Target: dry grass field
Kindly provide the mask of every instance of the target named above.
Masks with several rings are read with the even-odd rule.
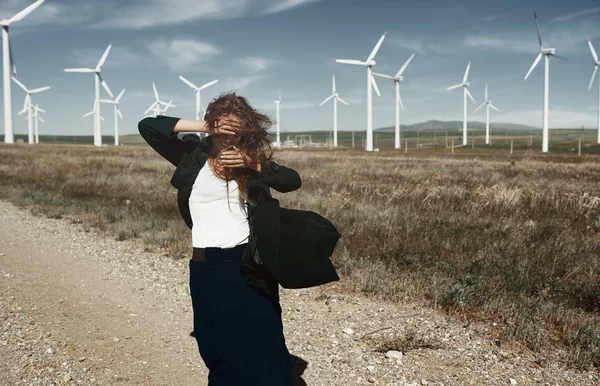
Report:
[[[285,150],[278,153],[276,160],[299,171],[303,179],[303,188],[285,195],[274,192],[283,206],[316,211],[330,219],[340,230],[342,237],[333,259],[345,288],[392,300],[421,299],[469,322],[481,319],[489,323],[492,336],[499,345],[508,340],[517,340],[536,350],[542,350],[549,345],[561,345],[570,354],[565,360],[575,367],[600,366],[600,158],[596,156],[544,155],[522,152],[511,157],[504,150],[490,151],[462,148],[452,158],[447,150],[415,149],[408,153],[388,151],[367,154],[358,150]],[[0,197],[21,205],[31,205],[37,213],[52,217],[64,217],[98,229],[119,240],[138,238],[149,248],[162,250],[176,258],[186,258],[190,254],[191,237],[178,212],[175,191],[168,182],[175,168],[146,146],[96,147],[76,145],[8,145],[0,144]]]

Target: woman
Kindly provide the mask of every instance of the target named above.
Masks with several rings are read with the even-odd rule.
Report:
[[[140,133],[150,146],[177,167],[170,183],[178,189],[179,209],[186,223],[192,230],[193,255],[189,263],[190,275],[189,282],[194,315],[194,332],[201,356],[209,371],[209,385],[263,385],[284,386],[292,384],[291,358],[285,342],[278,293],[277,280],[264,269],[260,269],[261,258],[253,242],[256,235],[249,223],[253,221],[252,208],[271,197],[260,186],[267,185],[283,192],[299,189],[301,182],[297,171],[274,163],[271,159],[273,154],[267,134],[271,122],[269,118],[253,109],[245,98],[232,94],[224,94],[209,104],[203,121],[187,120],[162,116],[142,120],[139,124]],[[268,257],[270,241],[264,236],[258,249]],[[211,133],[201,140],[195,133],[178,138],[180,132]],[[268,219],[262,223],[276,223],[275,219]]]

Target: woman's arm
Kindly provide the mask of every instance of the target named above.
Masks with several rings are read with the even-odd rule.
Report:
[[[152,117],[141,120],[138,125],[138,129],[141,135],[148,144],[157,152],[175,166],[177,166],[183,153],[190,150],[193,143],[181,140],[177,136],[177,132],[204,132],[204,121],[194,121],[160,115],[154,118]]]
[[[273,161],[268,161],[260,164],[260,171],[258,174],[258,179],[270,187],[282,193],[293,191],[299,189],[301,186],[301,179],[299,173],[293,169],[280,165],[279,165]]]

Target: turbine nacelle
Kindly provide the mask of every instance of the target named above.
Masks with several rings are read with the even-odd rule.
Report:
[[[2,19],[4,20],[0,20],[0,26],[8,28],[10,25],[11,24],[9,20],[7,19]]]
[[[556,49],[554,48],[543,48],[539,51],[544,55],[555,55],[556,53]]]
[[[376,61],[375,60],[371,60],[367,62],[366,61],[366,65],[369,66],[367,67],[374,66],[376,65]]]

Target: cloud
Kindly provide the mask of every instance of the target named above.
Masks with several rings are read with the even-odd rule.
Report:
[[[475,36],[468,34],[462,39],[462,44],[472,48],[476,48],[496,50],[508,52],[536,53],[539,50],[536,39],[509,38],[494,36]]]
[[[104,17],[102,22],[98,23],[96,27],[105,28],[140,29],[168,25],[172,25],[201,20],[225,20],[251,16],[258,16],[277,13],[308,4],[314,3],[321,0],[201,0],[151,0],[141,1],[103,0],[103,2],[111,2],[112,12]]]
[[[586,16],[594,14],[600,13],[600,7],[596,7],[592,8],[576,12],[565,15],[552,19],[552,21],[558,22],[567,21],[577,18],[581,16]]]
[[[177,71],[185,69],[193,65],[197,65],[210,59],[215,56],[219,55],[223,52],[218,48],[211,44],[187,38],[168,40],[161,38],[147,44],[148,49],[157,57],[165,62],[172,70]]]
[[[321,0],[280,0],[278,1],[272,1],[273,4],[267,7],[261,14],[272,14],[282,12],[299,6],[317,2]]]
[[[276,62],[275,60],[271,60],[263,57],[245,57],[234,60],[234,63],[246,69],[252,73],[261,71],[265,70],[275,64]]]
[[[256,75],[249,75],[251,76],[229,77],[225,78],[221,83],[221,81],[216,85],[220,85],[220,89],[224,91],[231,91],[242,90],[246,89],[251,85],[255,83],[263,77]]]

